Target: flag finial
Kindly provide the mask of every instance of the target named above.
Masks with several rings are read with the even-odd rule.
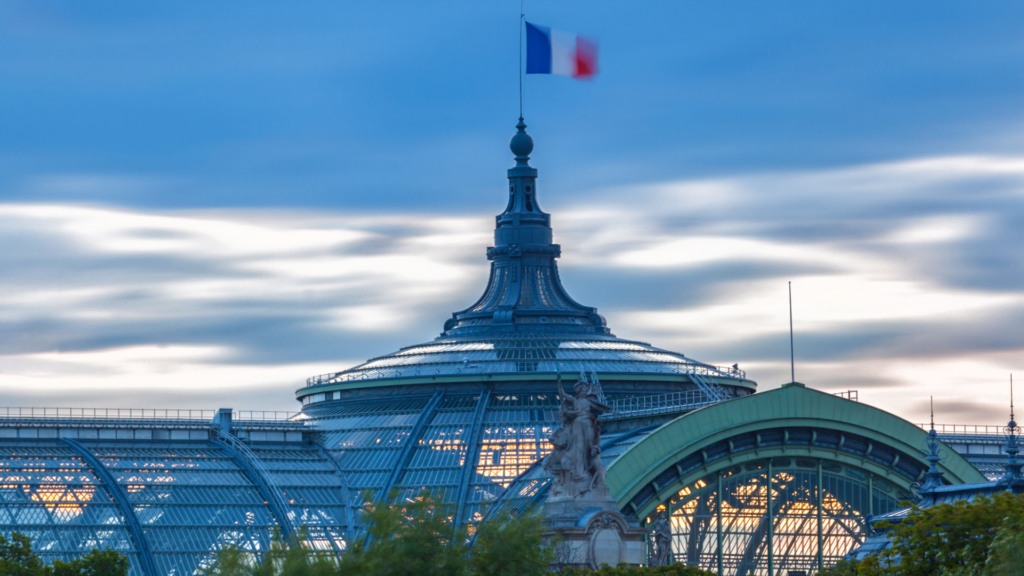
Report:
[[[517,165],[528,165],[529,155],[533,150],[534,146],[533,139],[525,130],[527,126],[520,115],[517,125],[517,132],[510,141],[510,149],[515,156],[517,161]]]

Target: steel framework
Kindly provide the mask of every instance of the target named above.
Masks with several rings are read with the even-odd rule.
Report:
[[[250,480],[263,496],[270,507],[285,538],[289,538],[295,533],[297,528],[289,514],[288,504],[285,500],[281,489],[277,486],[272,477],[260,461],[247,446],[228,432],[222,432],[215,429],[217,438],[211,438],[210,442],[219,447],[231,456],[234,461],[243,469]]]
[[[92,469],[95,474],[101,478],[109,494],[117,504],[129,532],[138,555],[141,570],[145,576],[157,576],[158,573],[153,561],[153,556],[141,525],[130,502],[126,492],[106,467],[90,450],[80,443],[67,437],[60,441],[67,446],[85,461]]]
[[[309,443],[321,454],[325,461],[328,462],[338,475],[340,484],[339,488],[345,510],[346,524],[345,537],[346,535],[346,542],[350,542],[356,535],[356,528],[353,499],[345,472],[321,444],[314,442]]]
[[[728,576],[753,574],[774,576],[793,571],[813,572],[833,563],[864,540],[867,516],[898,508],[897,492],[891,484],[868,473],[822,460],[769,459],[745,464],[700,480],[685,488],[658,508],[669,511],[673,533],[673,554],[676,561],[699,566]]]
[[[381,498],[389,498],[392,490],[396,485],[409,462],[427,424],[431,421],[438,406],[444,397],[444,392],[437,392],[432,397],[419,416],[415,424],[407,436],[398,458],[396,465],[389,473],[380,491]]]

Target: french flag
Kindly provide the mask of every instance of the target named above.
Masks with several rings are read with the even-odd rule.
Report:
[[[526,22],[527,52],[526,74],[551,74],[570,75],[576,78],[591,79],[597,72],[597,43],[584,37],[556,30]]]

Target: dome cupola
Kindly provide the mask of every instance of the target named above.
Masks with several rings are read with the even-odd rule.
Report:
[[[455,313],[445,324],[442,337],[450,337],[525,330],[532,332],[558,332],[610,334],[605,320],[594,308],[581,305],[572,299],[561,284],[555,259],[560,256],[560,246],[554,243],[550,215],[540,209],[537,192],[537,170],[528,164],[534,145],[533,139],[526,131],[526,125],[521,116],[509,145],[517,164],[508,170],[509,196],[507,207],[496,219],[494,246],[487,248],[487,257],[491,262],[489,282],[482,296],[469,308]]]

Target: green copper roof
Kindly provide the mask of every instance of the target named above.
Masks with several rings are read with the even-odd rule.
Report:
[[[869,470],[906,487],[929,467],[922,451],[927,444],[927,433],[913,424],[880,409],[792,383],[778,389],[730,400],[688,413],[664,425],[644,438],[618,457],[609,467],[607,481],[612,494],[623,508],[633,506],[641,517],[693,475],[704,475],[751,460],[785,456],[831,459]],[[959,454],[949,449],[946,458],[939,466],[947,482],[956,483],[985,482],[985,477]],[[788,430],[814,433],[819,430],[837,435],[834,447],[811,441],[799,445],[787,442]],[[712,453],[710,447],[741,437],[757,437],[757,447],[733,453],[733,444],[726,452]],[[770,430],[780,439],[773,445],[762,445],[760,432]],[[859,444],[859,453],[843,443],[846,437]]]

